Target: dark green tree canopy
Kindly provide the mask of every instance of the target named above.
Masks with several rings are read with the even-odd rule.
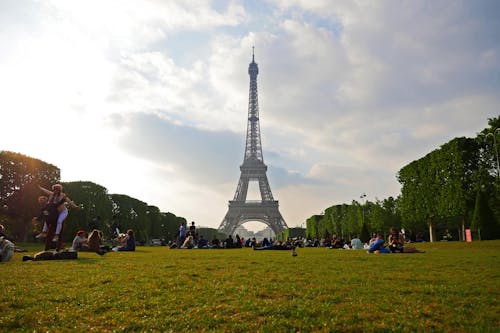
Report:
[[[146,241],[152,238],[174,238],[178,227],[184,218],[178,217],[171,213],[163,213],[156,207],[126,195],[116,194],[110,195],[105,187],[88,181],[63,182],[64,191],[81,209],[70,208],[70,213],[65,222],[64,241],[71,241],[78,229],[87,229],[91,221],[100,218],[100,227],[107,236],[111,235],[111,225],[115,220],[121,224],[122,229],[133,229],[136,233],[138,239]],[[15,239],[25,241],[31,238],[34,232],[31,218],[38,215],[39,210],[37,199],[41,194],[38,185],[50,189],[53,184],[60,182],[60,169],[53,165],[21,154],[5,151],[0,151],[0,203],[2,208],[0,212],[0,220],[7,228],[10,235]]]
[[[40,194],[38,187],[39,184],[53,184],[58,182],[60,177],[60,170],[55,166],[40,160],[17,153],[6,151],[0,151],[0,202],[2,209],[2,223],[7,225],[11,233],[15,238],[26,241],[28,238],[28,234],[31,229],[31,221],[33,217],[38,215],[38,208],[37,199]]]

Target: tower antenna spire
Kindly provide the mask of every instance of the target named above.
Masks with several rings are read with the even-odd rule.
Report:
[[[254,62],[254,48],[256,47],[252,46],[252,62]]]

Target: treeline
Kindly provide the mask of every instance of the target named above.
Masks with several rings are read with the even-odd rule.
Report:
[[[388,232],[389,228],[393,226],[398,227],[402,226],[401,216],[398,210],[397,200],[392,197],[379,201],[372,202],[367,200],[364,204],[354,200],[349,204],[339,204],[326,208],[323,215],[314,215],[306,220],[306,234],[308,238],[325,238],[334,235],[339,236],[347,240],[357,236],[366,243],[372,232]]]
[[[310,238],[323,238],[336,234],[348,239],[357,234],[364,242],[373,232],[387,233],[390,227],[404,228],[407,232],[415,237],[417,233],[425,231],[428,240],[438,240],[436,230],[453,232],[455,239],[465,240],[465,229],[472,229],[475,239],[500,239],[500,178],[498,160],[498,152],[500,141],[500,117],[487,120],[489,127],[480,132],[475,138],[455,138],[421,158],[408,164],[399,170],[397,177],[402,186],[401,194],[396,198],[391,197],[373,202],[360,203],[354,200],[349,204],[341,204],[328,207],[322,215],[315,215],[307,219],[306,235]]]
[[[70,213],[65,223],[64,240],[69,242],[73,237],[78,229],[87,229],[90,223],[97,223],[107,237],[111,235],[111,227],[114,223],[120,225],[120,230],[133,229],[138,240],[146,242],[153,238],[163,238],[171,241],[176,237],[179,226],[186,219],[169,212],[161,212],[159,208],[123,194],[109,194],[105,187],[88,181],[61,183],[64,187],[64,192],[76,203],[81,205],[81,209],[70,209]],[[41,193],[37,185],[50,189],[53,184],[60,182],[60,169],[52,164],[17,153],[6,151],[0,151],[0,158],[0,223],[5,225],[10,236],[16,240],[23,241],[31,240],[34,234],[40,231],[41,226],[32,222],[32,218],[39,215],[37,199]]]

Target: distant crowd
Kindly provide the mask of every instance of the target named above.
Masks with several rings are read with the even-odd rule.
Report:
[[[216,234],[210,239],[206,239],[203,235],[199,235],[196,229],[195,222],[192,222],[188,229],[186,222],[182,222],[179,228],[179,232],[176,239],[168,244],[171,249],[225,249],[248,248],[252,248],[256,250],[265,249],[293,249],[296,247],[295,240],[285,241],[275,241],[271,238],[265,238],[261,241],[259,241],[254,237],[246,239],[236,234],[235,237],[229,235],[223,239],[219,239]]]

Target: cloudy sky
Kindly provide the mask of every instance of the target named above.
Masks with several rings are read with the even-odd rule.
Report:
[[[358,199],[365,192],[368,200],[383,199],[401,193],[396,174],[400,168],[459,135],[471,137],[487,126],[487,119],[500,115],[500,1],[487,1],[352,1],[314,0],[225,1],[111,0],[54,1],[0,0],[0,149],[18,152],[59,166],[63,181],[91,181],[106,187],[110,193],[126,194],[206,226],[219,227],[236,189],[244,151],[249,81],[247,69],[255,45],[255,59],[259,66],[258,87],[263,152],[273,196],[280,201],[280,210],[289,226],[300,226],[306,219],[332,205]],[[253,189],[247,199],[258,199]]]

